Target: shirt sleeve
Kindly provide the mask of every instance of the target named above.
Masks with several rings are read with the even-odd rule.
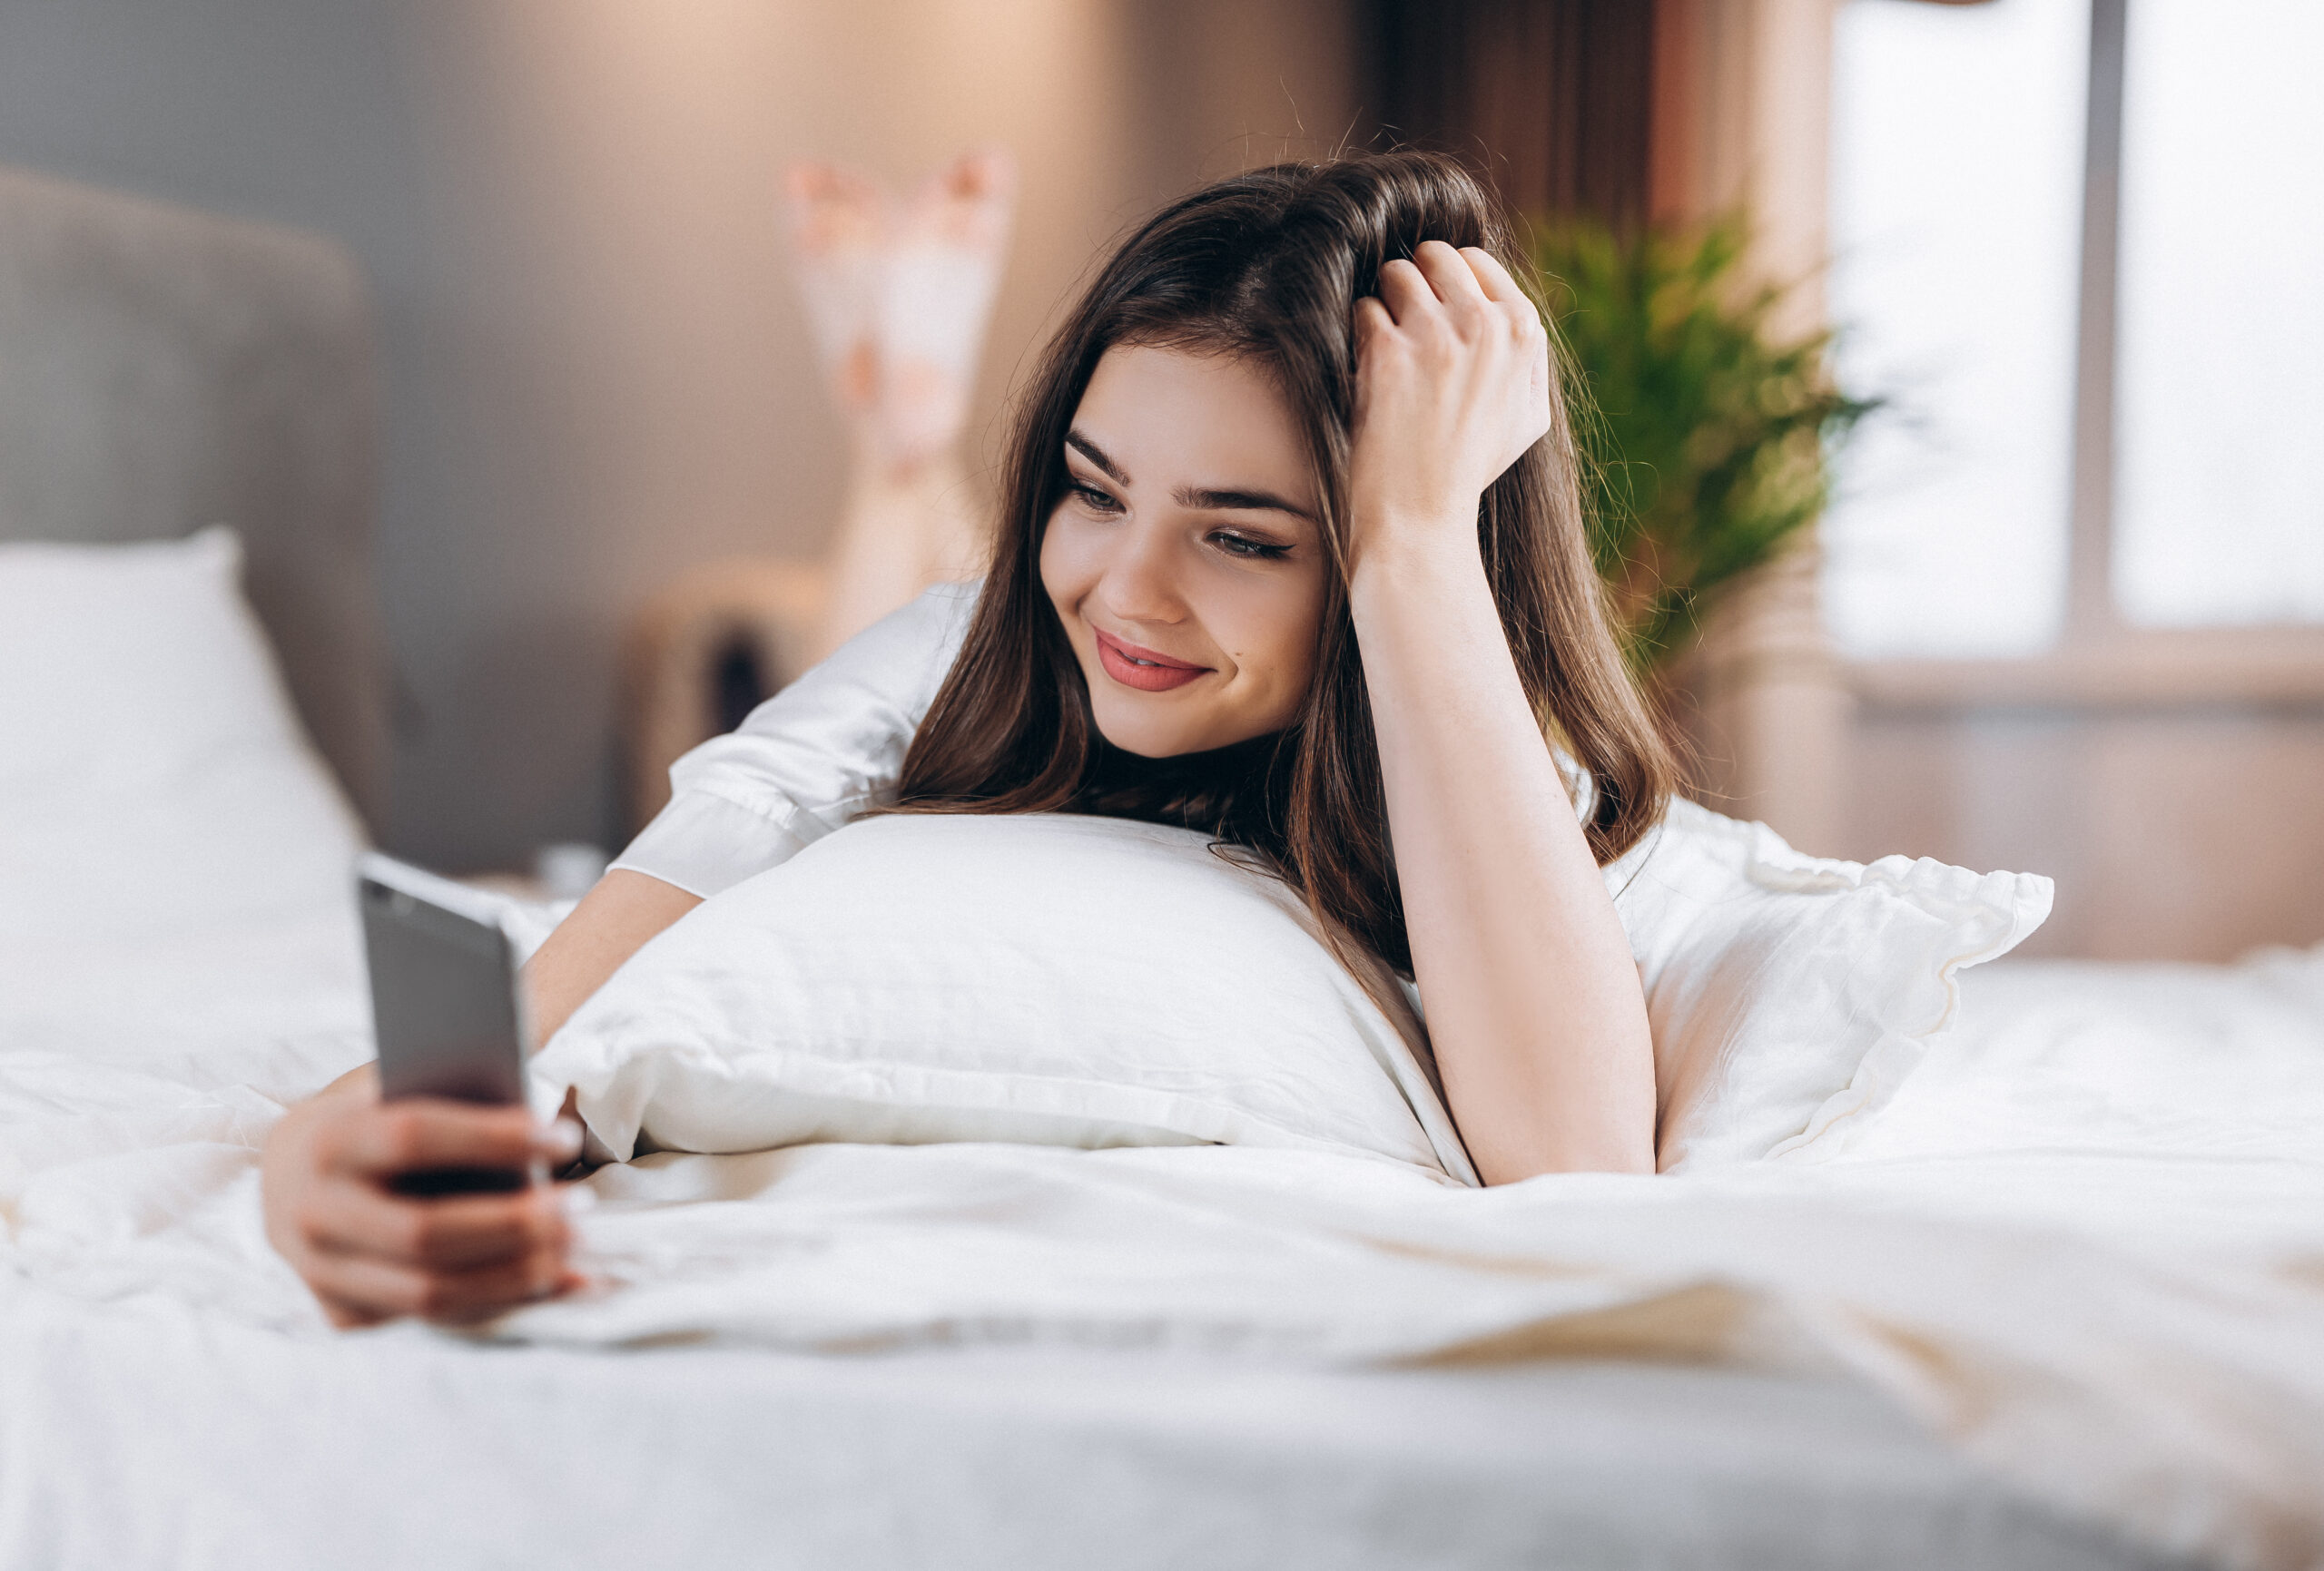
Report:
[[[672,768],[673,799],[611,865],[644,873],[705,898],[789,859],[892,792],[908,747],[960,647],[978,591],[976,584],[939,584],[864,632],[750,713],[741,726],[687,752]]]

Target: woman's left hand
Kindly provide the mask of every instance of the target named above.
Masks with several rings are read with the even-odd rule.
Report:
[[[1380,270],[1378,293],[1355,306],[1358,373],[1351,483],[1354,560],[1377,553],[1398,557],[1409,547],[1433,555],[1456,543],[1475,549],[1477,505],[1484,490],[1551,427],[1549,343],[1538,310],[1499,261],[1484,250],[1429,241],[1418,247],[1413,260],[1393,260]]]

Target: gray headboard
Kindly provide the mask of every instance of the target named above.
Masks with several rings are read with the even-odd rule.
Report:
[[[385,657],[373,588],[369,540],[376,494],[376,403],[369,303],[359,266],[343,249],[317,236],[237,221],[0,168],[0,538],[101,542],[180,536],[213,521],[231,525],[246,543],[247,592],[273,642],[308,731],[375,830],[383,811],[388,758]]]

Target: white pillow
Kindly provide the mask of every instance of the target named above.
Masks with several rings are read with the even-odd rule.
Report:
[[[1233,863],[1191,830],[1089,816],[885,816],[857,821],[700,906],[646,946],[575,1015],[534,1062],[545,1088],[575,1087],[586,1124],[619,1157],[645,1147],[723,1153],[821,1140],[895,1143],[1000,1139],[1081,1146],[1226,1143],[1349,1152],[1398,1160],[1472,1184],[1477,1179],[1429,1076],[1423,1035],[1392,986],[1387,1015],[1318,940],[1303,903],[1277,880]]]
[[[2053,883],[2037,874],[1974,872],[1931,860],[1889,856],[1868,865],[1804,856],[1762,824],[1738,822],[1679,800],[1654,835],[1604,871],[1642,972],[1656,1047],[1659,1107],[1659,1164],[1663,1171],[1701,1171],[1765,1157],[1829,1156],[1887,1099],[1955,1014],[1957,971],[2007,952],[2038,927],[2051,910]]]
[[[360,831],[330,775],[305,741],[261,630],[239,593],[240,545],[230,531],[214,526],[179,541],[107,545],[0,543],[0,938],[44,942],[195,937],[228,923],[313,912],[327,898],[343,902]]]
[[[1231,865],[1191,832],[1088,817],[878,818],[851,826],[700,907],[624,967],[535,1061],[544,1094],[576,1086],[584,1119],[617,1155],[645,1147],[734,1152],[806,1141],[1019,1140],[1080,1145],[1213,1141],[1369,1151],[1475,1180],[1435,1092],[1423,1034],[1404,1012],[1386,1018],[1316,939],[1304,908],[1280,883]],[[1679,800],[1656,833],[1605,872],[1640,967],[1656,1046],[1661,1169],[1699,1172],[1771,1156],[1827,1154],[1887,1099],[1952,1014],[1956,970],[2007,951],[2048,914],[2050,880],[1890,857],[1868,867],[1800,855],[1768,830]],[[1175,951],[1152,935],[1187,935]]]

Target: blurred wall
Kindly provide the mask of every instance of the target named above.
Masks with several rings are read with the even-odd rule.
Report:
[[[2043,680],[2038,666],[2015,692],[1967,692],[1895,680],[1874,668],[1858,673],[1867,692],[1851,738],[1852,820],[1839,853],[1862,859],[1900,850],[1976,868],[2026,869],[2057,880],[2054,914],[2024,948],[2027,956],[2226,961],[2263,945],[2324,943],[2324,703],[2316,694],[2324,682],[2311,664],[2298,682],[2272,682],[2259,669],[2192,693],[2183,682],[2079,683]]]
[[[741,553],[812,555],[832,522],[842,476],[841,430],[822,403],[789,273],[779,200],[782,166],[797,156],[839,157],[905,182],[971,142],[1004,142],[1023,162],[1024,194],[972,428],[988,460],[1009,378],[1097,249],[1154,203],[1206,176],[1336,142],[1355,118],[1354,47],[1344,0],[0,0],[0,159],[163,198],[330,232],[361,257],[379,294],[388,429],[379,565],[400,689],[391,848],[456,869],[517,863],[541,840],[616,835],[611,724],[616,644],[628,613],[661,581],[706,559]]]

